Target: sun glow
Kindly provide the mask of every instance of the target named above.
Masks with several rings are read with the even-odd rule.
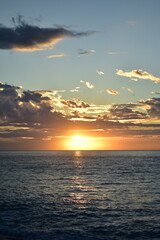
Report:
[[[78,135],[75,135],[71,136],[67,139],[66,144],[66,148],[69,150],[94,150],[99,149],[99,144],[97,143],[97,139],[95,138],[84,136]]]

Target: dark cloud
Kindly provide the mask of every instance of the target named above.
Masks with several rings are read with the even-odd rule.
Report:
[[[29,51],[42,50],[46,48],[51,47],[56,43],[59,41],[69,37],[78,37],[87,36],[92,34],[96,32],[92,31],[84,32],[78,32],[72,31],[64,27],[56,27],[44,28],[34,25],[27,24],[25,21],[23,21],[21,17],[18,17],[18,22],[15,27],[14,26],[13,28],[0,25],[0,49],[13,49],[19,51]],[[13,21],[15,24],[15,21],[13,17]]]
[[[29,91],[24,91],[18,99],[19,101],[24,102],[34,101],[34,102],[38,103],[43,100],[48,100],[51,98],[47,97],[43,97],[43,96],[40,92],[36,91],[31,91],[27,90]]]
[[[145,101],[143,100],[140,101],[140,103],[142,103],[147,106],[147,110],[148,114],[152,117],[158,118],[159,120],[160,116],[160,98],[151,98],[153,99],[149,99]]]
[[[110,117],[111,119],[124,120],[131,120],[140,119],[144,119],[148,118],[148,117],[147,113],[141,112],[137,110],[134,109],[141,106],[142,107],[140,104],[116,104],[114,105],[109,109],[110,113]]]
[[[53,107],[50,102],[50,98],[48,97],[42,96],[42,94],[37,91],[26,91],[20,92],[18,91],[22,88],[0,83],[0,120],[1,122],[14,123],[25,123],[32,124],[37,123],[44,124],[47,122],[48,124],[53,123],[57,120],[64,120],[63,115],[59,112],[55,111]]]
[[[22,88],[23,87],[12,86],[6,83],[4,85],[1,81],[0,84],[0,97],[4,96],[2,97],[8,97],[9,95],[10,99],[12,97],[17,97],[17,88],[18,90]]]
[[[75,99],[75,101],[70,100],[64,101],[66,100],[62,100],[61,103],[69,107],[70,108],[86,108],[90,107],[90,105],[84,102],[79,100],[80,99]]]
[[[123,108],[125,109],[110,109],[110,112],[112,116],[111,118],[119,120],[127,120],[131,119],[129,120],[142,119],[146,119],[147,117],[148,116],[144,113],[136,111],[131,110],[133,109]]]

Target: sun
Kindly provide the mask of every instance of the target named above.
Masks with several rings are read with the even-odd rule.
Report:
[[[71,136],[67,139],[66,144],[66,148],[69,150],[92,150],[96,149],[96,143],[94,138],[85,136],[78,135],[75,135]]]

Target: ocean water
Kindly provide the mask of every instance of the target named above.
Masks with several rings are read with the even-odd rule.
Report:
[[[160,239],[160,151],[18,151],[11,151],[7,152],[0,152],[0,239],[37,240],[126,240],[132,239],[141,240]]]

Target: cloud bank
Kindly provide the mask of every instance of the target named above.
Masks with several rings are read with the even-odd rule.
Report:
[[[0,82],[0,149],[10,149],[11,143],[14,142],[13,149],[19,149],[21,145],[21,149],[26,149],[26,144],[30,144],[28,148],[31,149],[44,148],[48,149],[48,142],[50,142],[50,149],[53,149],[53,141],[57,137],[65,136],[67,130],[71,132],[79,130],[80,131],[88,131],[89,134],[95,134],[101,128],[101,136],[113,138],[122,136],[127,139],[128,135],[131,138],[142,136],[144,140],[145,137],[158,138],[159,134],[160,124],[157,123],[160,118],[160,98],[153,98],[145,100],[141,100],[137,103],[102,105],[89,104],[77,98],[63,99],[61,95],[62,91],[52,90],[25,90],[21,87],[15,86]]]

